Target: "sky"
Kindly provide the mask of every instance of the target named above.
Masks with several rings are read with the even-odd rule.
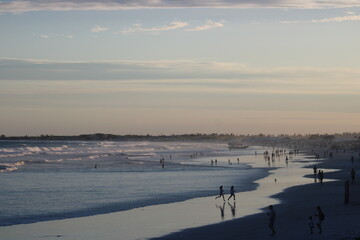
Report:
[[[161,135],[197,133],[272,134],[302,134],[360,132],[360,0],[321,1],[315,0],[106,0],[99,1],[85,0],[36,0],[32,1],[0,0],[0,133],[7,136],[34,135],[73,135],[90,133],[137,134]]]

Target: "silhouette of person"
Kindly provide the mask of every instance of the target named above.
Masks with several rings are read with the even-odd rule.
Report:
[[[233,197],[235,202],[236,198],[235,200],[235,193],[234,186],[231,186],[230,191],[230,195],[228,199],[229,201],[231,197]]]
[[[351,173],[351,177],[352,183],[354,183],[355,177],[355,170],[356,169],[352,168]]]
[[[223,188],[222,184],[219,188],[219,197],[218,195],[215,199],[222,197],[225,202],[225,200]]]
[[[314,175],[318,174],[317,173],[317,168],[315,164],[313,168]]]
[[[322,170],[319,170],[318,173],[319,180],[321,184],[323,183],[324,173]]]
[[[313,234],[314,229],[315,225],[314,221],[311,215],[309,218],[308,225],[310,233],[311,234]]]
[[[313,168],[314,178],[314,182],[317,183],[318,173],[317,167],[315,164]]]
[[[319,234],[323,233],[322,232],[322,222],[324,221],[325,217],[325,216],[321,208],[319,207],[321,206],[317,206],[316,209],[316,210],[315,216],[317,217],[316,221],[316,225],[318,229]]]
[[[271,236],[274,236],[276,233],[274,226],[275,221],[276,213],[272,205],[271,205],[268,207],[269,211],[267,214],[269,217],[269,223],[268,225],[271,230],[272,231]]]

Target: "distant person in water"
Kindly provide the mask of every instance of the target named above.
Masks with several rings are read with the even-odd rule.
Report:
[[[222,197],[225,202],[225,200],[223,188],[222,184],[219,188],[219,197],[218,195],[215,199]]]
[[[272,205],[271,205],[268,207],[269,211],[267,214],[269,217],[269,223],[268,225],[271,230],[272,231],[271,236],[273,236],[277,233],[276,232],[274,228],[274,225],[275,221],[276,213]]]
[[[229,201],[231,197],[235,198],[233,199],[236,200],[235,197],[235,193],[234,186],[231,186],[230,191],[230,195],[228,199]]]

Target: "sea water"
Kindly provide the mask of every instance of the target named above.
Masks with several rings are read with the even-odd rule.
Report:
[[[0,226],[93,215],[127,210],[139,207],[181,201],[198,197],[213,196],[218,194],[218,187],[223,184],[225,191],[233,184],[238,192],[251,190],[256,188],[254,181],[264,176],[267,172],[242,163],[237,163],[236,159],[252,155],[261,149],[253,148],[229,151],[227,144],[220,143],[190,142],[128,142],[82,141],[0,141]],[[163,158],[164,165],[160,163]]]

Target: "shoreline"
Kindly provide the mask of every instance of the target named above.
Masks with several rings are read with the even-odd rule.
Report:
[[[160,198],[148,199],[140,201],[134,201],[129,204],[114,204],[113,206],[106,208],[93,208],[89,210],[80,210],[76,212],[62,216],[61,214],[57,215],[57,214],[50,215],[46,217],[38,218],[36,219],[30,218],[24,221],[14,223],[14,220],[12,223],[2,222],[0,228],[5,227],[9,227],[21,225],[35,224],[45,222],[59,221],[63,220],[72,219],[89,218],[100,215],[104,215],[116,213],[121,212],[125,212],[132,211],[138,209],[142,209],[155,206],[167,205],[171,204],[175,205],[182,202],[190,201],[194,199],[204,199],[208,198],[212,199],[213,194],[205,193],[201,193],[196,196],[192,196],[191,194],[174,195],[170,195],[165,198]],[[256,181],[265,177],[269,175],[268,170],[258,170],[257,174],[252,175],[246,179],[246,189],[242,191],[252,191],[256,190],[257,186]],[[250,164],[246,162],[242,162],[241,165],[235,165],[238,166],[245,166],[240,168],[240,170],[244,170],[244,168],[251,168]],[[222,168],[226,166],[224,160],[218,167]],[[222,156],[223,159],[234,158],[234,156]],[[212,191],[214,194],[217,193],[217,187],[216,185]],[[238,170],[235,168],[230,168],[231,171],[235,172]],[[198,159],[207,158],[211,159],[209,157],[201,157]],[[186,159],[181,162],[186,163]]]
[[[261,212],[261,208],[269,204],[277,204],[279,200],[269,197],[275,192],[281,193],[289,184],[293,184],[289,180],[296,181],[296,184],[302,184],[307,183],[312,181],[303,177],[308,170],[304,168],[295,167],[292,169],[297,171],[298,179],[289,179],[288,169],[283,167],[268,166],[260,154],[257,159],[252,158],[250,165],[254,164],[259,166],[253,166],[260,168],[269,173],[265,177],[255,181],[257,185],[260,181],[260,186],[263,190],[259,191],[259,187],[254,191],[250,191],[237,193],[236,212],[234,217],[230,204],[224,204],[225,210],[225,214],[221,213],[221,205],[222,201],[215,201],[213,197],[198,198],[185,201],[167,204],[156,205],[120,212],[93,216],[43,222],[30,224],[18,225],[0,228],[0,233],[12,240],[24,240],[29,238],[28,233],[30,232],[34,238],[49,239],[57,238],[86,240],[89,239],[118,239],[120,235],[122,239],[147,239],[151,238],[156,239],[160,236],[173,236],[168,239],[174,239],[173,235],[166,235],[172,233],[174,234],[181,229],[187,229],[197,226],[205,226],[199,229],[225,224],[231,224],[240,220],[245,216],[251,218],[257,213]],[[283,172],[275,177],[279,180],[274,183],[274,172]],[[303,165],[306,157],[302,156],[303,161],[297,161]],[[87,232],[83,232],[84,227],[90,228]],[[204,235],[208,238],[208,234]],[[190,237],[187,239],[195,239]],[[277,161],[273,164],[278,164]]]
[[[230,221],[196,228],[187,229],[161,237],[150,239],[153,240],[192,240],[204,238],[208,240],[227,239],[231,240],[240,239],[254,240],[258,239],[303,240],[309,239],[324,240],[350,240],[359,239],[360,235],[360,194],[360,181],[356,179],[354,184],[350,184],[350,202],[344,205],[344,181],[350,178],[350,170],[353,166],[357,172],[359,171],[360,159],[356,158],[355,162],[351,165],[350,158],[353,153],[342,153],[336,156],[332,159],[328,158],[317,161],[317,168],[325,171],[325,179],[335,179],[322,183],[312,183],[286,188],[284,191],[271,196],[271,198],[277,199],[279,203],[273,204],[277,214],[275,226],[277,233],[275,236],[270,236],[270,230],[268,227],[268,218],[265,213],[267,206],[262,207],[262,212]],[[315,211],[316,206],[321,206],[326,215],[326,219],[323,224],[323,234],[310,234],[308,227],[308,217],[312,215]],[[312,172],[311,166],[303,167],[310,173],[303,176],[309,179],[315,178]],[[336,169],[336,171],[326,172],[330,169]]]

